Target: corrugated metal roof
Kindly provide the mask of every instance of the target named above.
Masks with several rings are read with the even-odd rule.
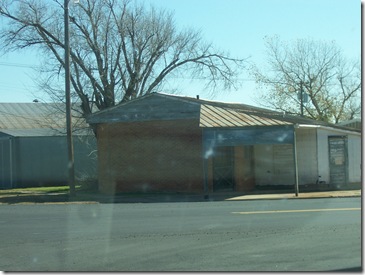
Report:
[[[88,117],[88,122],[94,124],[103,123],[124,122],[157,120],[167,120],[187,118],[199,118],[199,123],[200,127],[237,127],[260,126],[289,125],[297,124],[316,125],[338,128],[346,128],[333,124],[324,122],[271,110],[238,103],[229,103],[199,99],[190,97],[160,93],[152,93],[115,106],[95,113]]]
[[[31,129],[27,128],[29,129],[0,129],[0,138],[5,136],[5,137],[9,136],[16,137],[36,137],[57,136],[66,136],[66,129],[64,128],[55,129],[47,128],[37,128]],[[73,136],[83,136],[88,135],[92,136],[93,134],[90,130],[90,128],[84,128],[82,129],[73,129]]]
[[[344,127],[352,128],[360,130],[362,129],[362,123],[361,119],[351,119],[353,120],[344,121],[337,124]]]
[[[200,114],[200,127],[236,127],[259,126],[287,125],[293,124],[293,123],[282,120],[261,116],[240,111],[232,109],[202,104]]]
[[[61,103],[41,103],[0,103],[0,129],[28,129],[51,128],[66,128],[66,119],[65,104]],[[75,126],[83,127],[87,126],[85,119],[80,117],[80,112],[72,110],[72,115],[73,117],[72,121]]]
[[[191,102],[195,104],[197,103],[201,104],[200,121],[200,127],[236,127],[259,126],[287,125],[300,124],[317,125],[342,129],[348,129],[348,128],[322,121],[315,120],[307,118],[267,109],[244,104],[238,103],[230,103],[198,99],[190,97],[164,94],[161,94],[162,96],[174,98],[179,100]]]
[[[61,103],[45,103],[35,102],[33,103],[0,103],[0,131],[6,135],[17,136],[45,136],[64,135],[66,127],[65,104]],[[87,128],[88,126],[85,121],[85,119],[77,117],[78,113],[74,110],[72,122],[74,130],[79,129]],[[84,133],[79,132],[81,135]]]
[[[27,128],[29,129],[1,129],[0,132],[10,136],[17,137],[31,137],[50,136],[65,136],[64,129],[53,129],[45,128],[31,129]]]
[[[60,104],[46,103],[0,103],[0,129],[23,129],[46,128],[58,128],[65,127],[65,115],[60,111],[62,107]]]

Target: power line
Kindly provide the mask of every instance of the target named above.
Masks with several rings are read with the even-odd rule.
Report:
[[[28,64],[15,63],[5,62],[0,62],[0,66],[16,67],[21,68],[33,68],[38,67],[40,66],[36,66]]]
[[[189,77],[175,76],[177,77],[173,76],[168,77],[171,79],[175,79],[192,80],[200,80],[209,81],[209,79],[202,77]],[[257,81],[254,79],[245,78],[241,78],[237,77],[239,78],[235,78],[232,80],[245,81]],[[222,80],[221,78],[220,80]]]
[[[32,85],[24,84],[18,85],[14,83],[10,83],[2,82],[0,80],[0,88],[4,89],[19,90],[23,90],[21,91],[32,89],[39,89],[39,87]]]
[[[5,62],[0,62],[0,66],[16,67],[21,68],[31,68],[33,69],[39,67],[41,66],[36,66],[28,64],[15,63]],[[202,77],[191,77],[175,76],[171,76],[168,78],[173,79],[192,80],[207,80],[206,78]],[[255,81],[255,79],[245,78],[238,78],[240,77],[236,78],[233,80],[240,81]]]

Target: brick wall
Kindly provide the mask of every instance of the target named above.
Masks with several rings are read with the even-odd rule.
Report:
[[[163,121],[103,124],[98,125],[97,133],[98,137],[98,162],[99,188],[102,193],[139,192],[203,192],[202,141],[201,131],[198,120],[178,120],[174,121]]]

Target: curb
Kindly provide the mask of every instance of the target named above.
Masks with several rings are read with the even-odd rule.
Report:
[[[237,201],[260,200],[275,200],[298,199],[312,199],[361,197],[361,190],[353,190],[351,191],[314,192],[300,193],[297,198],[294,193],[274,194],[249,194],[245,195],[225,194],[210,194],[207,199],[202,195],[164,195],[132,196],[134,197],[126,196],[107,196],[99,195],[92,196],[89,195],[85,196],[81,195],[71,198],[57,198],[56,194],[48,195],[41,195],[41,198],[34,197],[34,199],[28,197],[27,199],[22,201],[22,196],[0,196],[0,204],[9,204],[7,205],[16,204],[93,204],[116,203],[150,203],[195,202],[227,201]],[[65,194],[61,194],[61,196],[65,196]]]

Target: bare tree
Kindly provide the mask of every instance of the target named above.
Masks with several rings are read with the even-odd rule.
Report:
[[[314,119],[337,123],[340,121],[351,119],[360,115],[361,111],[360,96],[361,82],[359,61],[350,61],[346,59],[339,48],[334,42],[328,43],[306,39],[299,39],[291,43],[287,44],[283,42],[277,37],[266,38],[267,60],[267,68],[259,69],[256,64],[252,69],[251,72],[260,88],[264,93],[260,95],[260,103],[268,107],[294,114],[303,115]],[[305,94],[308,98],[308,103],[302,102]]]
[[[73,93],[80,102],[82,113],[85,116],[96,110],[105,109],[121,102],[154,92],[170,77],[180,76],[206,79],[207,88],[213,90],[235,88],[235,77],[244,66],[245,60],[232,58],[227,54],[214,48],[212,44],[204,42],[201,33],[191,29],[178,31],[176,27],[171,13],[151,7],[147,8],[132,1],[124,0],[83,0],[70,8],[71,82]],[[24,48],[34,48],[40,52],[44,58],[41,71],[42,73],[38,80],[42,88],[50,93],[57,100],[63,100],[63,91],[55,85],[64,76],[64,52],[63,5],[60,0],[47,1],[37,0],[2,0],[0,4],[0,16],[3,20],[0,30],[0,41],[3,52],[20,50]]]

